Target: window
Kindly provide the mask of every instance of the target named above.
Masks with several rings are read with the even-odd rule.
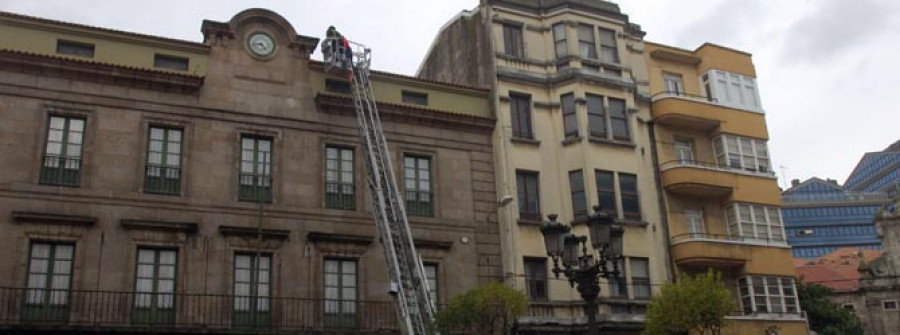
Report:
[[[582,170],[577,170],[575,171],[569,171],[569,177],[573,214],[575,218],[585,217],[587,214],[587,202],[585,194],[583,175]]]
[[[599,30],[599,37],[601,48],[601,60],[605,62],[614,63],[619,63],[619,59],[615,37],[616,34],[615,31],[601,28]]]
[[[408,155],[404,157],[406,197],[406,207],[407,211],[410,215],[433,216],[433,206],[431,186],[431,179],[430,158],[426,157]]]
[[[234,311],[233,322],[235,326],[243,327],[266,326],[270,324],[271,318],[270,308],[271,282],[271,259],[270,255],[244,254],[236,254],[234,261]]]
[[[401,93],[403,103],[419,105],[426,106],[428,105],[428,95],[424,93],[415,92],[403,90]]]
[[[713,139],[713,148],[716,156],[717,162],[720,166],[725,166],[736,169],[741,169],[752,172],[757,172],[770,173],[770,162],[765,141],[731,135],[722,135]]]
[[[898,301],[896,300],[883,300],[882,303],[883,309],[886,311],[895,311],[900,310],[900,307],[898,307]]]
[[[579,50],[581,58],[597,59],[596,48],[595,43],[594,32],[594,28],[593,26],[581,24],[578,27]]]
[[[241,140],[241,167],[239,179],[239,201],[272,202],[272,194],[271,190],[272,182],[271,172],[272,156],[272,143],[271,139],[251,136],[243,136]]]
[[[853,303],[843,303],[841,307],[848,310],[853,311],[855,311],[855,307]]]
[[[739,293],[742,311],[746,315],[760,313],[799,313],[799,308],[793,278],[764,276],[746,276],[738,279]]]
[[[155,249],[138,248],[135,288],[134,307],[132,317],[133,323],[169,324],[174,323],[175,319],[175,279],[177,259],[176,251]]]
[[[180,181],[182,130],[178,129],[150,126],[149,133],[147,156],[147,163],[144,184],[144,192],[149,193],[178,195],[180,192],[181,186]]]
[[[531,100],[530,96],[510,93],[510,109],[512,125],[513,138],[532,139],[535,138],[532,131],[531,110]]]
[[[610,139],[610,135],[612,140],[630,141],[630,133],[626,109],[625,100],[612,98],[606,98],[600,95],[586,94],[588,114],[589,130],[592,137],[604,139]],[[604,99],[608,106],[604,108]],[[611,133],[607,130],[612,129]]]
[[[684,93],[684,90],[682,76],[679,74],[668,73],[664,73],[664,85],[667,93],[669,94],[680,95]]]
[[[429,291],[428,291],[431,301],[437,306],[439,303],[439,297],[438,264],[423,264],[424,268]]]
[[[651,295],[651,287],[649,271],[649,260],[646,258],[630,258],[632,278],[632,283],[634,298],[637,299],[650,299]]]
[[[640,219],[641,215],[637,183],[637,176],[633,174],[619,173],[619,179],[621,194],[622,209],[625,218],[632,219]]]
[[[519,206],[519,216],[520,220],[535,221],[541,221],[541,217],[539,195],[539,177],[538,172],[516,171],[517,183],[517,191]]]
[[[764,206],[742,203],[735,203],[725,208],[725,212],[729,231],[731,236],[740,236],[746,241],[753,241],[782,243],[785,241],[780,209],[776,207]]]
[[[689,163],[694,161],[694,158],[692,141],[689,139],[674,138],[674,145],[677,159],[683,163]]]
[[[566,24],[564,23],[559,23],[552,26],[554,42],[555,46],[556,58],[562,58],[568,55]]]
[[[548,300],[547,281],[547,267],[545,258],[525,258],[524,263],[526,290],[529,299],[534,300]]]
[[[618,217],[619,211],[617,204],[617,198],[622,207],[622,218],[634,220],[641,220],[641,215],[639,199],[637,188],[637,179],[636,175],[627,173],[619,173],[618,181],[619,185],[620,197],[617,196],[615,173],[610,171],[595,170],[595,180],[598,198],[602,211],[615,217]]]
[[[59,54],[76,56],[89,58],[93,58],[95,50],[95,46],[93,44],[87,43],[64,40],[57,40],[56,51]]]
[[[624,257],[614,261],[608,261],[607,265],[609,270],[612,271],[614,267],[614,265],[619,272],[619,276],[609,277],[608,280],[610,288],[610,297],[627,298],[628,296],[626,278],[626,273],[624,265]]]
[[[618,213],[616,201],[616,192],[615,187],[614,172],[597,170],[595,172],[595,179],[598,196],[598,200],[602,211],[615,217]]]
[[[28,269],[27,288],[21,313],[23,321],[66,321],[69,315],[68,306],[72,274],[74,251],[74,245],[43,242],[32,242],[31,246]]]
[[[40,178],[40,184],[78,187],[80,183],[80,172],[82,164],[82,148],[85,125],[85,119],[52,115],[49,119],[47,136]]]
[[[603,104],[603,96],[590,94],[586,94],[589,129],[590,136],[603,138],[607,138],[608,134],[607,129],[605,111]]]
[[[353,260],[331,259],[324,260],[324,277],[325,299],[324,303],[325,317],[325,326],[332,328],[355,328],[357,324],[357,262]]]
[[[630,141],[630,133],[628,127],[628,122],[626,113],[625,100],[610,98],[608,100],[610,115],[610,120],[613,139],[617,140]]]
[[[503,27],[504,49],[507,56],[518,58],[524,58],[524,51],[522,33],[522,27],[508,24],[504,24]]]
[[[346,81],[342,80],[330,79],[326,79],[325,84],[326,91],[333,92],[333,93],[350,94],[352,93],[352,89],[350,83]]]
[[[718,70],[710,70],[703,78],[704,86],[707,91],[707,95],[713,100],[721,104],[742,109],[759,110],[760,106],[756,89],[755,79],[751,77]],[[712,83],[709,82],[712,78]]]
[[[560,98],[561,100],[564,131],[564,136],[567,138],[573,138],[578,136],[578,124],[576,112],[574,93],[563,94]]]
[[[701,210],[685,209],[684,214],[687,227],[688,236],[692,238],[700,238],[705,237],[705,225],[703,216],[703,212]]]
[[[158,68],[175,70],[182,71],[187,71],[189,67],[189,60],[188,58],[169,55],[159,54],[155,54],[154,59],[154,67]]]
[[[326,175],[325,206],[329,208],[353,210],[355,206],[354,162],[354,149],[334,147],[330,146],[326,148]]]

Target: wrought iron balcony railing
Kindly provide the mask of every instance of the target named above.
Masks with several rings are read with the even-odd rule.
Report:
[[[692,167],[718,171],[743,174],[757,176],[775,178],[775,173],[774,172],[765,167],[749,168],[745,168],[710,162],[683,159],[681,160],[673,160],[664,162],[660,164],[660,170],[665,171],[677,167]]]
[[[40,173],[40,183],[49,185],[70,186],[77,187],[80,183],[80,175],[82,163],[81,157],[62,156],[54,155],[44,155],[42,167]]]
[[[145,173],[144,192],[148,193],[176,195],[180,194],[181,182],[181,167],[154,165],[147,164]]]
[[[701,241],[726,242],[748,244],[759,244],[773,246],[787,246],[787,240],[783,237],[764,237],[744,236],[728,234],[691,233],[690,233],[676,235],[671,237],[671,243],[675,244],[676,243],[692,241]]]
[[[382,333],[400,333],[393,301],[366,301],[313,299],[282,297],[266,297],[179,293],[157,293],[36,289],[0,287],[0,329],[29,329],[51,327],[58,330],[70,329],[119,330],[171,329],[181,331],[201,330],[206,333],[233,333],[266,331],[267,333],[298,332],[308,333],[341,331],[351,333],[377,332]]]

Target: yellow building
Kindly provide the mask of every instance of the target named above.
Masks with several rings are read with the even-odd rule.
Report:
[[[574,234],[587,235],[585,217],[597,203],[625,227],[624,259],[620,262],[621,278],[601,281],[599,316],[602,328],[624,333],[638,333],[643,329],[644,313],[650,298],[669,277],[666,235],[652,154],[650,100],[642,51],[644,32],[612,3],[601,1],[482,1],[477,8],[454,17],[440,31],[416,75],[429,79],[491,88],[497,121],[494,133],[494,143],[499,215],[506,283],[527,293],[532,307],[520,323],[522,333],[566,333],[584,328],[586,320],[582,311],[583,299],[564,277],[555,280],[539,228],[549,214],[559,214],[558,222],[573,226]]]
[[[708,43],[692,51],[646,42],[644,53],[652,96],[651,111],[654,128],[655,146],[669,227],[671,255],[677,274],[703,272],[710,268],[723,272],[723,280],[736,299],[737,311],[729,318],[726,334],[766,334],[766,329],[777,326],[781,334],[807,334],[807,325],[798,303],[795,286],[791,250],[786,241],[781,214],[781,200],[767,147],[768,136],[764,111],[760,102],[754,66],[748,53]]]

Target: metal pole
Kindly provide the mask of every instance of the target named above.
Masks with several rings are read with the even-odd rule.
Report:
[[[591,300],[586,300],[586,302],[584,310],[587,315],[588,319],[588,335],[600,335],[599,329],[597,325],[596,314],[597,316],[597,304],[596,299],[589,299]]]
[[[258,212],[258,216],[257,231],[258,239],[256,257],[255,261],[251,264],[251,283],[255,283],[257,285],[251,285],[251,290],[255,289],[255,293],[251,291],[251,294],[255,297],[249,301],[257,306],[258,291],[259,268],[261,259],[261,251],[263,243],[263,235],[262,226],[264,210],[264,201],[262,183],[266,180],[265,165],[265,161],[261,171],[262,178],[258,178],[255,186],[259,205]],[[258,311],[255,310],[254,306],[248,306],[253,313],[253,325],[258,326]],[[270,188],[272,186],[270,182],[269,184]],[[258,146],[258,141],[256,145]]]

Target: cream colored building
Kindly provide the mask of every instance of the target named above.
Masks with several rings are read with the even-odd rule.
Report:
[[[580,295],[564,278],[554,279],[540,232],[540,223],[547,220],[547,214],[558,214],[560,223],[571,224],[575,234],[588,235],[583,216],[599,203],[625,226],[624,273],[619,282],[602,281],[600,316],[602,327],[627,333],[642,330],[646,306],[652,293],[669,280],[666,227],[661,219],[660,202],[652,154],[650,100],[643,51],[643,31],[620,12],[617,5],[601,1],[484,1],[474,10],[461,13],[441,29],[417,74],[423,78],[492,88],[497,124],[494,133],[496,175],[506,283],[529,294],[531,307],[521,326],[526,333],[564,332],[585,327]]]

